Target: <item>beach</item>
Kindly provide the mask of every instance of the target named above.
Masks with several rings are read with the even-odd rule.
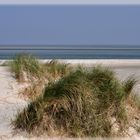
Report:
[[[13,136],[13,129],[11,124],[11,120],[14,119],[15,116],[18,111],[24,108],[28,104],[27,100],[26,100],[19,96],[19,92],[28,85],[24,84],[19,84],[14,77],[10,70],[8,66],[0,66],[0,112],[0,139],[14,139],[12,140],[19,139],[27,139],[26,135],[24,134],[20,134]],[[123,81],[124,80],[128,77],[132,75],[138,79],[140,82],[140,60],[61,60],[61,61],[75,65],[78,64],[85,65],[88,67],[90,67],[96,65],[102,65],[108,67],[114,71],[119,79]],[[137,94],[139,94],[140,86],[139,82],[135,88],[136,89],[134,89]],[[0,63],[1,65],[7,61],[5,60],[1,60]],[[134,134],[136,133],[131,132],[132,137],[138,137]],[[43,62],[43,63],[49,61],[51,60],[39,60]]]

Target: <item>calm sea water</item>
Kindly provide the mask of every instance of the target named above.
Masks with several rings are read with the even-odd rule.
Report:
[[[35,48],[23,47],[25,48],[20,47],[12,48],[12,46],[9,50],[9,47],[0,47],[0,59],[9,59],[19,53],[30,53],[38,57],[38,58],[49,59],[140,59],[140,48],[139,46],[135,47],[130,47],[126,46],[128,47],[116,47],[118,48],[112,47],[113,48],[107,47],[102,47],[96,48],[98,47],[83,48],[85,47],[77,48],[71,47],[70,49],[66,48],[66,50],[64,47],[60,49],[56,49],[56,47],[52,49],[51,48],[47,49],[46,49],[47,47],[42,48],[40,47],[33,47]]]

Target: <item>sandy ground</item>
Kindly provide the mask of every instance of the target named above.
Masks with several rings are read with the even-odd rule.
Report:
[[[12,126],[10,124],[12,119],[14,119],[14,117],[17,112],[18,111],[23,108],[27,105],[27,102],[20,98],[18,95],[19,90],[23,87],[23,85],[19,85],[14,78],[10,72],[8,68],[9,67],[0,67],[0,139],[4,138],[5,137],[10,137],[12,133]]]
[[[12,119],[14,119],[16,112],[24,108],[27,104],[27,103],[25,100],[18,96],[19,91],[26,85],[19,85],[14,78],[8,67],[2,66],[0,66],[0,139],[4,139],[21,140],[26,140],[27,138],[23,136],[25,135],[12,136],[12,125],[10,124]],[[138,79],[140,80],[140,61],[137,62],[139,63],[136,63],[128,62],[128,64],[125,63],[125,65],[123,65],[122,61],[120,65],[113,65],[116,64],[112,62],[113,64],[110,68],[114,70],[119,79],[123,80],[127,78],[128,76],[133,75]],[[135,90],[139,95],[140,88],[140,84],[138,84],[135,89]],[[103,63],[108,66],[110,66],[110,63],[105,63],[107,62]],[[31,138],[35,140],[40,139],[38,138]],[[99,62],[100,64],[102,63],[100,62]],[[97,61],[96,64],[98,63]],[[42,139],[44,139],[43,137]]]

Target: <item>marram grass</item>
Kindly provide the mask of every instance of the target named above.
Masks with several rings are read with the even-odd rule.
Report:
[[[47,135],[55,136],[80,137],[97,137],[101,136],[104,137],[108,137],[113,135],[112,130],[112,126],[111,119],[112,117],[116,118],[116,122],[122,124],[118,131],[122,131],[123,127],[125,127],[127,118],[127,114],[125,112],[125,103],[129,94],[131,94],[133,88],[136,83],[133,79],[127,79],[129,80],[124,82],[126,83],[122,83],[115,77],[114,73],[106,68],[100,66],[96,66],[90,71],[81,68],[73,72],[59,80],[53,83],[46,87],[44,93],[39,97],[35,100],[30,103],[27,108],[17,114],[16,118],[13,122],[15,127],[20,129],[25,130],[30,133],[37,133],[41,134],[43,133],[47,133]]]
[[[72,68],[69,64],[65,63],[62,63],[56,60],[51,60],[51,61],[46,63],[46,64],[39,62],[34,56],[29,54],[23,53],[24,54],[20,54],[16,55],[10,63],[10,67],[12,72],[14,72],[16,79],[18,79],[18,81],[23,82],[25,78],[26,79],[30,80],[32,83],[34,79],[45,79],[51,82],[52,82],[57,79],[61,79],[60,78],[65,76],[69,74],[72,69]]]
[[[27,76],[29,78],[33,77],[36,78],[40,78],[44,72],[44,68],[43,65],[41,65],[35,57],[29,54],[18,54],[18,56],[17,54],[13,60],[12,60],[10,64],[12,72],[14,72],[16,77],[19,81],[24,81],[24,79],[25,77],[23,76]]]
[[[49,75],[50,75],[50,79],[55,80],[53,79],[58,79],[67,75],[72,71],[72,66],[71,68],[70,64],[66,63],[63,62],[63,63],[57,60],[51,60],[51,61],[46,63],[45,66]]]

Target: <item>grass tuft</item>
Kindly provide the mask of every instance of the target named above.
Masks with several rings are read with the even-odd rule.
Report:
[[[72,69],[70,65],[66,63],[62,63],[57,60],[51,60],[51,61],[45,64],[48,74],[50,74],[50,78],[53,79],[57,79],[58,78],[63,77],[69,74]]]
[[[11,123],[15,125],[15,128],[19,128],[23,129],[27,128],[26,129],[27,132],[31,132],[35,127],[36,126],[39,124],[42,119],[42,115],[43,117],[42,112],[43,114],[42,105],[42,100],[38,98],[36,101],[34,101],[28,105],[27,109],[25,109],[20,113],[19,114],[16,119],[16,121],[14,121]]]
[[[132,91],[134,87],[137,83],[139,81],[135,80],[137,79],[135,78],[132,76],[128,78],[123,84],[124,84],[125,98],[127,98],[131,95],[130,94]]]
[[[78,69],[59,80],[51,84],[45,88],[44,94],[29,104],[29,106],[19,113],[13,123],[15,128],[19,128],[26,131],[30,133],[32,132],[36,132],[36,129],[41,135],[41,132],[47,132],[47,134],[54,135],[74,137],[79,137],[92,136],[96,137],[98,136],[107,137],[112,136],[112,126],[111,119],[112,117],[116,118],[116,122],[121,124],[125,126],[127,117],[125,113],[125,106],[126,92],[131,92],[135,84],[134,80],[130,79],[124,84],[123,84],[117,79],[112,71],[107,68],[102,67],[98,66],[93,68],[89,71],[83,68]],[[120,131],[123,130],[121,126]],[[53,68],[53,74],[55,71]]]
[[[18,54],[20,55],[16,55],[12,62],[10,64],[12,72],[14,72],[16,77],[20,82],[24,81],[25,77],[28,77],[29,79],[33,77],[35,78],[39,78],[43,73],[44,72],[44,68],[38,61],[35,57],[29,54]]]

